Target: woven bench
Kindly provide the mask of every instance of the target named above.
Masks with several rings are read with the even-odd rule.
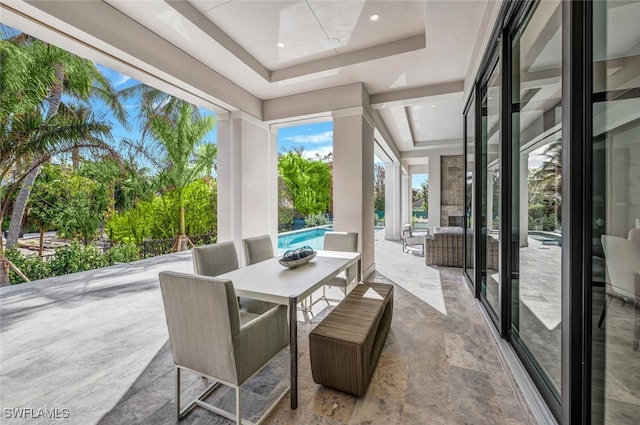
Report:
[[[365,394],[378,361],[391,325],[393,306],[393,285],[378,283],[364,283],[356,286],[325,319],[314,328],[309,336],[311,369],[314,382],[335,389],[358,396]]]

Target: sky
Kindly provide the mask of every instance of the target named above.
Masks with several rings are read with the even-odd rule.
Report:
[[[333,125],[331,121],[299,125],[288,127],[281,127],[278,132],[278,151],[282,153],[292,150],[302,148],[304,156],[308,158],[324,157],[333,150]],[[135,99],[129,99],[125,105],[132,121],[131,129],[125,128],[114,120],[112,133],[116,141],[127,139],[137,141],[140,137],[139,126],[135,120],[137,103]],[[117,91],[140,83],[137,80],[100,65],[96,65],[109,80]],[[412,187],[418,188],[425,179],[426,174],[413,175]],[[217,128],[216,127],[205,137],[208,142],[217,143]],[[215,112],[201,108],[201,113],[215,116]]]

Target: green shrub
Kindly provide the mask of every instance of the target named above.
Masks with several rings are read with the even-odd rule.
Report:
[[[307,216],[305,220],[306,222],[306,226],[309,227],[315,227],[323,225],[327,225],[329,222],[327,218],[324,214],[312,214],[308,216]]]
[[[23,255],[18,249],[10,249],[6,251],[6,258],[12,262],[23,274],[31,280],[36,280],[105,267],[117,262],[121,263],[133,261],[140,259],[138,248],[132,243],[113,246],[108,252],[104,253],[96,247],[91,245],[83,247],[75,241],[72,245],[58,248],[50,261],[43,261],[37,254],[31,255]],[[24,282],[20,276],[11,269],[9,275],[11,285]]]
[[[176,191],[169,191],[148,201],[141,201],[133,208],[125,212],[113,214],[107,221],[105,227],[111,241],[123,243],[133,242],[139,244],[148,239],[166,239],[175,237],[178,233],[178,200]],[[183,193],[185,205],[185,212],[186,234],[196,234],[215,233],[217,226],[217,188],[215,180],[198,180],[185,187]]]
[[[542,225],[542,230],[545,231],[552,231],[556,230],[559,226],[559,224],[556,216],[554,215],[547,215],[543,217],[542,217],[541,221]]]
[[[291,226],[293,222],[294,214],[294,210],[295,209],[283,206],[278,206],[278,220],[279,226]]]
[[[534,219],[542,218],[543,217],[546,206],[542,204],[530,204],[528,208],[528,216]]]
[[[534,218],[530,215],[528,218],[528,229],[531,230],[542,230],[542,219],[540,218]]]
[[[121,263],[125,263],[138,260],[140,257],[139,252],[137,246],[132,243],[126,243],[128,244],[123,244],[112,246],[107,253],[109,264]]]
[[[50,264],[46,261],[42,261],[37,254],[29,255],[23,255],[18,249],[10,249],[5,252],[6,258],[12,262],[21,272],[31,280],[37,280],[52,277]],[[10,284],[17,284],[25,281],[16,273],[10,268],[9,274]]]
[[[51,270],[54,276],[58,276],[76,272],[94,269],[107,266],[109,263],[105,255],[98,249],[94,246],[90,245],[85,247],[81,247],[78,242],[74,241],[71,245],[59,248],[55,250],[55,255],[50,262],[51,266]]]

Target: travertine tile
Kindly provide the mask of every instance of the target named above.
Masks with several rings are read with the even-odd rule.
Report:
[[[130,265],[115,271],[108,269],[101,274],[91,273],[65,280],[56,291],[49,286],[32,284],[16,289],[14,295],[1,297],[2,341],[0,372],[3,387],[0,402],[3,407],[73,407],[73,415],[64,424],[104,424],[151,425],[175,423],[174,371],[158,286],[153,281],[160,268],[190,271],[192,266],[185,255],[153,260],[150,265]],[[290,410],[290,397],[286,396],[266,420],[264,424],[322,424],[326,425],[365,424],[536,424],[527,408],[522,405],[515,393],[517,389],[498,358],[498,352],[468,288],[461,279],[461,269],[425,267],[423,257],[403,253],[399,244],[376,237],[376,271],[369,280],[395,283],[394,315],[389,335],[367,393],[361,399],[313,383],[309,360],[307,335],[336,304],[317,303],[313,314],[299,321],[299,408]],[[245,386],[243,393],[243,412],[255,420],[288,384],[289,354],[287,349]],[[181,424],[229,424],[233,422],[197,407]],[[183,373],[183,405],[209,383],[195,375]],[[234,389],[220,388],[210,397],[211,401],[231,411],[236,407]],[[20,311],[21,300],[30,305],[30,310]],[[30,422],[12,421],[16,425]]]

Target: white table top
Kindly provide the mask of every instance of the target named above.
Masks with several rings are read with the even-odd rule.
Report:
[[[287,305],[290,297],[297,297],[298,302],[308,296],[338,274],[357,262],[360,258],[360,254],[356,252],[326,251],[318,250],[315,258],[305,265],[291,269],[282,266],[279,262],[280,256],[232,271],[218,276],[219,278],[232,280],[238,296]]]

